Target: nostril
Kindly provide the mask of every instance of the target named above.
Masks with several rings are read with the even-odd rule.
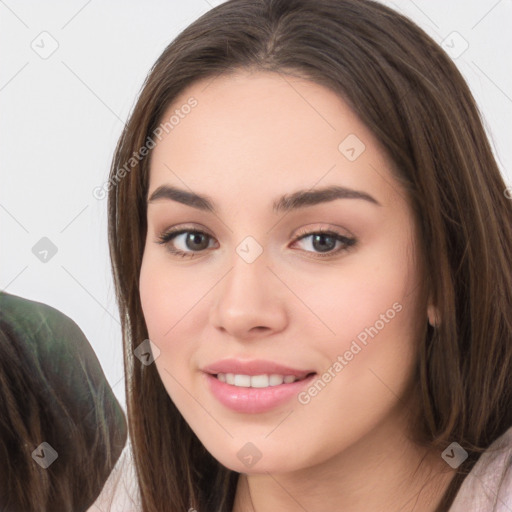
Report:
[[[251,330],[265,330],[268,328],[264,326],[258,326],[256,327],[255,327]]]

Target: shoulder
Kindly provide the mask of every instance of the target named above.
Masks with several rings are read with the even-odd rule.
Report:
[[[22,342],[25,347],[35,355],[50,355],[63,353],[76,356],[77,354],[90,356],[91,349],[83,332],[74,320],[57,309],[47,304],[3,292],[0,292],[0,324],[5,335]]]
[[[449,511],[450,512],[510,512],[512,508],[512,426],[503,435],[496,439],[486,451],[482,454],[473,468],[464,480]]]

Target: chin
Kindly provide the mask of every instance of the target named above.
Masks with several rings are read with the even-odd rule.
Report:
[[[258,443],[242,442],[238,439],[234,439],[232,445],[227,445],[219,450],[219,446],[215,446],[215,450],[211,450],[205,445],[209,452],[220,464],[233,471],[250,475],[270,473],[283,473],[290,472],[301,469],[307,466],[307,462],[290,459],[290,454],[278,451],[270,447],[262,441]]]

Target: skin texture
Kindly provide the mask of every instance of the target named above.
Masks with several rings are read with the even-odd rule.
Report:
[[[392,164],[372,134],[337,94],[315,83],[287,75],[246,71],[197,82],[182,93],[164,115],[165,120],[192,95],[199,103],[153,149],[148,198],[159,185],[171,185],[211,197],[218,207],[217,215],[163,198],[148,204],[148,230],[140,278],[140,296],[150,339],[161,351],[155,363],[167,392],[202,443],[224,466],[244,474],[239,483],[234,511],[314,511],[410,510],[433,511],[454,473],[438,454],[429,455],[422,470],[412,476],[424,453],[407,439],[408,412],[414,402],[405,400],[405,393],[415,378],[416,345],[425,328],[427,317],[435,318],[435,307],[426,300],[421,278],[416,229],[408,199],[392,174]],[[225,357],[272,360],[295,368],[313,370],[320,376],[346,352],[358,335],[394,308],[400,309],[361,349],[325,387],[305,405],[295,398],[271,411],[258,414],[236,413],[219,403],[206,386],[201,368]],[[354,198],[339,199],[285,213],[273,213],[271,203],[281,195],[330,185],[349,187],[370,194],[380,205]],[[172,226],[204,231],[209,237],[187,245],[187,234],[178,236],[167,244],[195,255],[191,259],[173,255],[157,238]],[[313,233],[323,228],[358,240],[344,252],[342,242],[328,241],[331,256],[326,259],[312,236],[296,241],[298,234]],[[337,146],[352,133],[366,145],[360,156],[351,162]],[[249,264],[235,250],[247,236],[252,236],[264,251]],[[261,452],[261,459],[248,468],[236,454],[249,441]],[[428,480],[441,471],[441,478]]]

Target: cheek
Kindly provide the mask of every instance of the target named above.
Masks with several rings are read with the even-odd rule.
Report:
[[[335,308],[328,318],[337,334],[331,343],[322,342],[320,350],[328,356],[327,373],[321,374],[321,380],[326,383],[324,392],[323,383],[318,384],[319,391],[312,389],[305,400],[311,399],[311,414],[332,414],[334,419],[338,414],[329,407],[336,403],[343,404],[345,409],[343,415],[355,424],[377,421],[406,389],[413,374],[417,355],[417,343],[421,328],[417,275],[412,270],[411,261],[405,253],[401,253],[391,246],[387,247],[359,267],[355,267],[345,274],[343,282],[332,283],[340,287],[344,286],[343,303]]]
[[[387,242],[373,244],[371,249],[355,253],[343,260],[338,269],[329,268],[321,269],[309,274],[303,273],[299,279],[294,278],[294,291],[308,307],[312,314],[308,314],[309,322],[303,327],[311,330],[311,326],[315,325],[316,338],[326,343],[322,350],[333,355],[333,350],[344,352],[349,349],[352,341],[356,339],[363,345],[375,335],[381,338],[403,339],[407,336],[395,336],[391,333],[406,332],[411,328],[410,317],[416,314],[415,308],[417,284],[417,278],[410,259],[403,247],[396,242],[392,244]],[[297,323],[305,324],[305,316],[297,317]]]
[[[317,440],[313,449],[315,460],[322,461],[332,453],[356,442],[370,432],[394,418],[402,397],[414,377],[415,362],[417,357],[414,321],[416,311],[414,301],[408,300],[393,301],[398,295],[384,293],[367,303],[366,308],[349,309],[344,320],[340,318],[335,328],[338,334],[335,340],[330,342],[322,340],[315,349],[324,356],[324,366],[317,379],[298,396],[297,419],[306,418],[297,425],[299,435],[307,436],[307,431],[322,432],[322,438]],[[328,444],[321,439],[329,439]]]
[[[154,337],[155,342],[159,341],[165,344],[175,337],[176,332],[183,329],[183,321],[197,310],[192,309],[197,305],[205,291],[200,283],[192,279],[189,271],[172,267],[166,259],[165,255],[161,255],[159,250],[150,249],[145,252],[142,263],[139,282],[139,287],[141,304],[149,334]]]
[[[346,259],[342,271],[331,274],[330,280],[312,281],[301,290],[307,302],[329,328],[330,332],[323,326],[323,335],[317,338],[316,350],[323,355],[325,373],[319,386],[320,392],[312,389],[304,401],[321,394],[333,404],[337,399],[349,405],[354,397],[353,391],[357,390],[357,399],[353,404],[378,404],[382,397],[391,395],[389,389],[400,391],[406,386],[413,370],[417,354],[417,341],[422,328],[420,309],[418,279],[410,254],[403,248],[409,246],[403,234],[392,238],[394,243],[375,244],[370,252],[361,252],[351,259]]]
[[[180,392],[179,382],[184,384],[190,380],[194,353],[197,349],[199,337],[197,316],[201,314],[200,301],[207,291],[207,286],[191,281],[190,273],[178,268],[172,269],[164,257],[157,253],[148,251],[143,258],[139,282],[140,299],[149,338],[160,349],[160,354],[155,361],[156,366],[162,380],[169,394],[173,397]]]

